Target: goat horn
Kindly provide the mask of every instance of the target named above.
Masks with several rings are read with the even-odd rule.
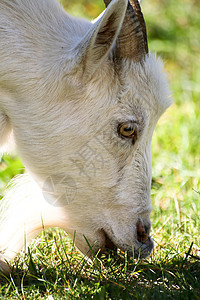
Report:
[[[148,48],[146,28],[145,22],[141,10],[138,0],[130,0],[128,3],[127,10],[122,27],[117,39],[116,44],[116,51],[117,57],[122,58],[129,58],[135,61],[139,61],[143,60],[145,56],[148,52]],[[111,1],[112,0],[104,0],[105,6],[106,4],[106,8]]]
[[[130,3],[134,9],[135,12],[139,22],[140,22],[140,24],[143,34],[144,44],[145,50],[145,54],[149,53],[148,52],[148,44],[147,37],[146,26],[142,11],[141,12],[141,7],[139,2],[137,1],[139,0],[130,0]]]

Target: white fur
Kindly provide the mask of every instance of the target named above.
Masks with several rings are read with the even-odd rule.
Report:
[[[132,251],[132,245],[137,249],[146,247],[137,241],[136,224],[139,219],[145,226],[150,227],[150,215],[151,157],[150,148],[153,131],[159,117],[170,104],[168,88],[161,61],[156,59],[155,55],[148,55],[142,64],[124,59],[117,73],[112,58],[112,50],[121,27],[126,9],[127,0],[113,0],[99,19],[93,24],[85,20],[73,18],[65,13],[56,0],[1,0],[0,5],[0,142],[2,146],[10,134],[12,128],[17,147],[29,174],[19,180],[1,202],[0,245],[2,259],[11,260],[22,247],[25,240],[30,240],[44,228],[55,226],[63,227],[72,237],[76,231],[76,245],[83,253],[88,254],[88,247],[84,235],[95,251],[105,244],[105,237],[102,233],[102,228],[114,243],[123,250]],[[132,120],[137,121],[138,137],[134,146],[130,140],[123,139],[117,135],[117,124]],[[52,178],[55,191],[46,190],[46,182]],[[103,38],[105,43],[99,40],[101,32],[108,24],[108,31]],[[144,252],[144,257],[152,250],[152,243]],[[114,16],[112,26],[108,21],[110,16]],[[2,269],[6,270],[3,262]]]

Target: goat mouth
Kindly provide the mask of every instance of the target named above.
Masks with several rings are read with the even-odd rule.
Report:
[[[138,233],[137,231],[138,237],[139,237],[135,246],[134,247],[134,252],[136,255],[140,255],[141,258],[144,258],[150,255],[154,247],[154,244],[152,239],[150,235],[145,232],[139,227],[138,228]],[[101,247],[100,248],[99,255],[97,256],[101,257],[102,253],[107,255],[110,251],[117,252],[117,247],[110,238],[104,229],[101,229],[100,232],[103,242]],[[128,246],[126,250],[125,247],[121,247],[119,246],[122,252],[127,251],[128,258],[133,256],[133,250],[129,248]]]
[[[117,247],[116,246],[109,237],[105,230],[103,229],[101,229],[101,233],[103,237],[103,244],[100,251],[100,254],[106,253],[108,249],[109,250],[117,250]]]

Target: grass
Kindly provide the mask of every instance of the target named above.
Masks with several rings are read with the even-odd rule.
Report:
[[[56,229],[48,230],[38,237],[29,247],[29,251],[19,255],[13,263],[13,271],[9,278],[0,276],[0,295],[1,299],[119,299],[200,299],[200,193],[200,84],[199,52],[200,46],[200,3],[196,0],[144,0],[143,9],[147,24],[151,51],[156,50],[164,59],[174,97],[174,104],[160,120],[153,137],[152,146],[153,173],[152,192],[152,233],[155,243],[155,250],[148,259],[142,260],[138,257],[134,259],[128,259],[125,253],[119,252],[115,254],[111,252],[108,257],[96,258],[91,262],[84,259],[73,247],[73,243],[63,231]],[[1,158],[0,169],[0,190],[3,197],[6,185],[13,176],[24,171],[22,163],[16,155],[11,156],[5,155]],[[103,7],[102,1],[80,0],[73,1],[73,5],[63,0],[63,5],[76,15],[83,14],[90,17],[96,17]]]

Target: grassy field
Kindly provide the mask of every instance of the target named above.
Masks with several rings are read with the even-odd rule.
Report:
[[[127,299],[200,299],[200,143],[200,8],[200,2],[196,0],[143,0],[143,9],[148,29],[150,51],[155,51],[164,58],[173,94],[174,104],[160,120],[153,137],[152,148],[153,171],[152,194],[153,211],[151,216],[152,222],[152,233],[155,243],[155,250],[148,259],[142,260],[138,258],[128,260],[125,252],[110,253],[109,257],[95,258],[93,262],[86,261],[75,249],[72,242],[63,231],[55,229],[45,232],[30,245],[28,253],[21,253],[13,263],[13,272],[9,278],[0,275],[0,299],[9,299]],[[3,197],[6,185],[14,175],[25,172],[22,163],[14,153],[12,156],[3,155],[0,162],[0,192]],[[97,16],[104,7],[101,0],[76,0],[71,3],[65,0],[61,1],[67,10],[76,15],[82,15],[92,18]]]

